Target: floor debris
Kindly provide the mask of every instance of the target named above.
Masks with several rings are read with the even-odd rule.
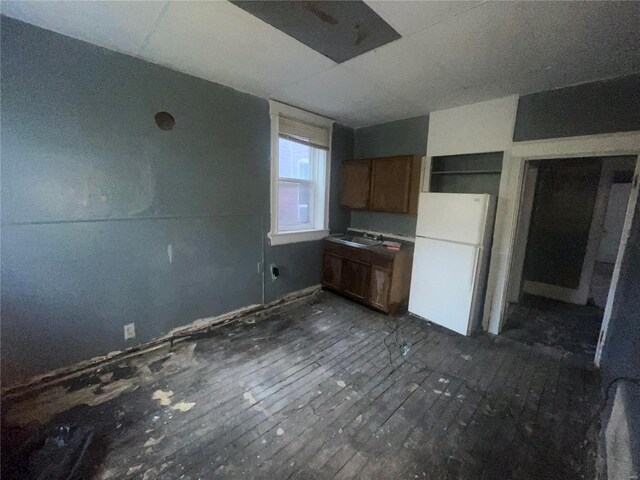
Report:
[[[141,464],[138,465],[130,467],[127,471],[127,475],[132,475],[142,469],[143,465]]]
[[[154,400],[158,400],[160,405],[163,406],[167,406],[171,404],[171,400],[170,397],[174,394],[172,390],[166,391],[160,390],[156,390],[153,394],[152,399]]]
[[[257,403],[251,392],[248,391],[243,393],[243,398],[249,401],[250,405],[253,405]]]
[[[159,444],[165,437],[164,435],[161,436],[157,438],[151,437],[144,443],[144,446],[145,448],[154,446]]]
[[[181,401],[171,407],[173,410],[177,410],[181,412],[186,412],[192,409],[196,404],[195,402],[187,402]]]

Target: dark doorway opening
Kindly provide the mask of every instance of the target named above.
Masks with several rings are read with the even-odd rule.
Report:
[[[579,354],[590,361],[594,357],[621,237],[636,157],[628,156],[604,157],[535,160],[527,162],[525,185],[518,222],[519,242],[515,249],[521,251],[520,278],[511,284],[510,302],[503,335],[531,344],[539,343]]]

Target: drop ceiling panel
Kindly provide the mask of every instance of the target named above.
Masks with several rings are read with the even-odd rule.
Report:
[[[530,28],[527,21],[528,11],[525,2],[505,2],[503,3],[486,3],[458,15],[429,29],[412,36],[411,40],[424,54],[423,62],[440,65],[449,76],[454,79],[456,85],[468,89],[489,84],[501,78],[524,75],[528,69],[539,69],[543,67],[542,54],[532,43]]]
[[[453,77],[448,75],[439,63],[430,60],[421,46],[413,43],[410,36],[351,60],[343,65],[353,73],[395,94],[413,107],[412,112],[417,115],[415,106],[419,108],[422,113],[441,108],[450,101],[449,95],[458,85]]]
[[[439,63],[450,77],[455,79],[456,89],[462,88],[462,93],[454,95],[459,101],[482,101],[492,95],[501,96],[513,93],[527,93],[597,79],[630,73],[640,68],[638,61],[640,50],[629,46],[640,44],[640,32],[637,28],[640,2],[621,4],[609,2],[557,2],[512,2],[500,3],[488,2],[458,15],[445,22],[410,37],[425,56],[424,61],[430,64]],[[560,48],[561,54],[553,53]]]
[[[582,82],[587,78],[603,78],[629,74],[640,70],[640,2],[586,2],[576,9],[574,5],[562,2],[550,4],[543,10],[539,9],[536,15],[531,15],[528,20],[535,39],[535,45],[543,53],[544,65],[541,75],[545,79],[532,85],[536,91]]]
[[[136,55],[144,44],[147,34],[152,28],[168,2],[164,1],[149,2],[67,1],[1,1],[0,8],[2,14],[75,38],[121,52]]]
[[[185,72],[234,87],[247,92],[267,97],[280,86],[290,84],[332,67],[335,63],[228,2],[172,2],[155,29],[141,55],[157,63],[173,67]]]
[[[349,120],[354,127],[361,127],[379,123],[383,123],[414,116],[422,115],[426,112],[420,107],[414,108],[406,101],[393,97],[378,97],[363,108],[349,112]]]
[[[410,35],[439,23],[473,7],[483,2],[476,1],[412,1],[366,0],[367,4],[391,25],[397,31],[404,36]]]
[[[362,0],[338,1],[257,1],[231,0],[234,4],[318,52],[339,63],[398,39],[400,35]]]
[[[403,101],[395,95],[352,73],[341,64],[329,70],[321,73],[313,77],[285,87],[280,89],[273,95],[275,99],[294,105],[313,110],[318,113],[332,117],[340,121],[351,123],[351,113],[365,108],[374,104],[382,99],[392,99],[399,102]]]

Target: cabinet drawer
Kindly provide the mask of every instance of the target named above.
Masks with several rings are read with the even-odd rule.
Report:
[[[324,251],[330,253],[341,256],[357,261],[366,263],[370,263],[371,259],[371,252],[364,250],[334,243],[330,241],[326,241],[324,244]]]
[[[381,268],[392,269],[394,261],[394,257],[382,254],[372,253],[370,259],[372,266],[377,266]]]

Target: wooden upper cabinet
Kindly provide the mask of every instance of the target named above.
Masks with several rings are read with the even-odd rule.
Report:
[[[394,157],[376,158],[372,160],[372,169],[370,210],[374,211],[398,213],[417,213],[417,203],[419,191],[419,180],[421,164],[419,157],[411,156],[398,156]]]
[[[421,157],[406,155],[399,156],[347,161],[342,166],[341,195],[341,204],[347,208],[384,212],[416,214],[418,201],[421,166]]]
[[[353,160],[345,162],[342,166],[341,195],[340,198],[342,205],[353,209],[368,209],[369,203],[371,172],[371,160]]]

